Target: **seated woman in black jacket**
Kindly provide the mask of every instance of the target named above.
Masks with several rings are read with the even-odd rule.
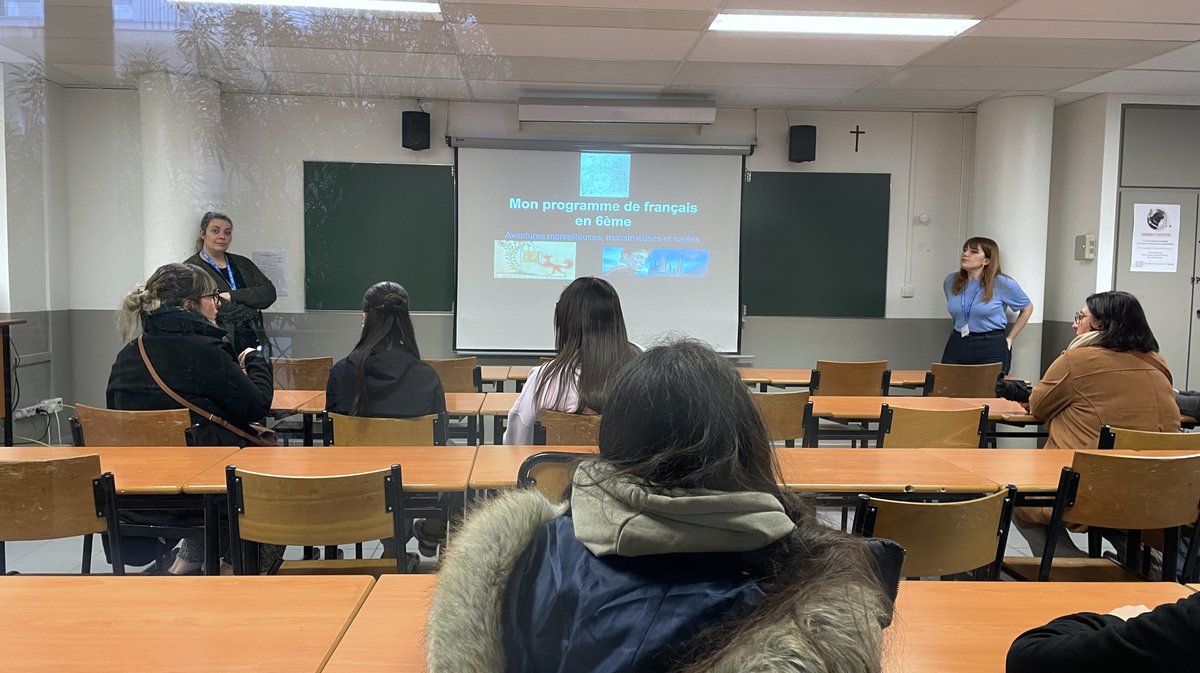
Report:
[[[224,330],[215,324],[220,300],[214,280],[198,267],[179,263],[161,266],[145,283],[125,295],[116,323],[127,343],[118,354],[110,373],[106,394],[107,408],[119,410],[162,410],[182,407],[156,383],[142,358],[138,342],[144,345],[146,356],[165,385],[188,402],[246,432],[253,432],[248,424],[263,419],[269,411],[273,395],[273,384],[270,366],[259,351],[250,347],[235,355]],[[246,440],[193,411],[191,416],[203,444],[217,446],[246,445]],[[171,572],[182,573],[197,570],[203,560],[203,546],[185,540]]]
[[[327,382],[326,407],[328,411],[345,415],[396,418],[414,417],[446,411],[444,390],[437,372],[421,359],[410,315],[408,292],[396,282],[383,281],[370,286],[364,293],[362,307],[363,323],[360,338],[350,354],[333,365]],[[435,519],[419,520],[414,527],[423,555],[433,556],[445,534],[445,522]],[[397,550],[393,539],[383,540],[385,556],[392,557]],[[409,562],[415,565],[418,560],[414,555]]]
[[[1026,632],[1017,638],[1009,650],[1006,673],[1126,673],[1136,671],[1190,671],[1200,664],[1200,594],[1193,594],[1172,604],[1161,605],[1151,611],[1143,605],[1116,608],[1110,614],[1079,613],[1058,618],[1043,626]]]

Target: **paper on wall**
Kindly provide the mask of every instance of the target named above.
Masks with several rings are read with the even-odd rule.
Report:
[[[252,261],[275,286],[278,297],[288,297],[287,272],[287,255],[285,251],[253,251],[252,256]]]
[[[1170,273],[1176,272],[1179,246],[1179,225],[1181,208],[1179,204],[1155,204],[1135,203],[1133,209],[1133,218],[1130,272],[1147,272]]]

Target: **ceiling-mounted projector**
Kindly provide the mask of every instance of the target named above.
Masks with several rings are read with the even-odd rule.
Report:
[[[518,119],[522,122],[605,123],[706,125],[716,123],[716,106],[714,101],[697,99],[645,99],[521,97],[518,102]]]

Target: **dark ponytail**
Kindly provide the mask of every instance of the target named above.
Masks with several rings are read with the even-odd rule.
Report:
[[[420,360],[419,351],[410,315],[408,293],[400,284],[384,281],[373,285],[364,293],[362,309],[364,314],[363,329],[359,340],[349,356],[354,363],[352,415],[360,415],[368,398],[366,363],[370,354],[391,350],[403,350]]]

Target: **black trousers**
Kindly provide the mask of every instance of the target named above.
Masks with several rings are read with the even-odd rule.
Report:
[[[987,332],[970,334],[965,338],[957,331],[952,331],[946,344],[941,362],[947,364],[963,364],[974,365],[1002,362],[1002,375],[1008,375],[1011,362],[1011,351],[1008,349],[1005,330],[995,330]]]

